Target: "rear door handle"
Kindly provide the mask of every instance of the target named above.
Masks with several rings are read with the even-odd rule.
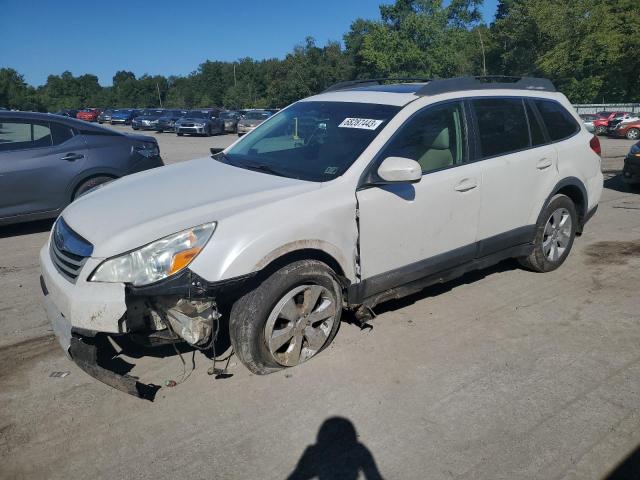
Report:
[[[73,161],[78,160],[84,158],[84,154],[69,153],[60,158],[62,159],[60,160]]]
[[[458,183],[454,188],[455,191],[460,192],[466,192],[471,190],[477,187],[478,183],[474,180],[470,179],[464,179]]]
[[[538,161],[538,162],[536,166],[537,169],[542,170],[546,169],[552,166],[552,162],[549,158],[543,158]]]

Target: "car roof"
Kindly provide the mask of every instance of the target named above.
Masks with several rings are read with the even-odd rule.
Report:
[[[476,77],[458,77],[443,79],[381,79],[359,80],[335,84],[320,94],[307,98],[302,101],[334,101],[383,104],[399,106],[403,106],[421,97],[450,93],[480,91],[484,92],[489,91],[497,95],[513,94],[516,90],[519,94],[537,92],[556,93],[556,89],[548,79],[529,77],[478,76]]]

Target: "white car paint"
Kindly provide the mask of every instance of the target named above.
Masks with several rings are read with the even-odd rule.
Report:
[[[118,255],[175,232],[206,222],[219,222],[211,240],[188,268],[211,283],[253,273],[288,252],[309,248],[321,250],[335,259],[352,285],[372,277],[516,228],[534,224],[557,179],[576,177],[588,188],[589,210],[597,204],[602,188],[599,157],[589,147],[590,135],[565,97],[559,93],[497,89],[446,93],[421,97],[412,94],[368,91],[341,91],[322,94],[301,101],[373,102],[404,107],[381,131],[343,175],[327,183],[306,182],[238,168],[205,158],[129,176],[81,198],[61,213],[68,225],[94,245],[94,253],[84,267],[75,285],[63,279],[50,262],[48,244],[42,249],[40,258],[45,282],[51,285],[50,299],[71,325],[107,332],[119,331],[118,320],[124,311],[124,285],[87,282],[88,277],[102,259]],[[566,141],[423,175],[421,183],[369,188],[356,192],[361,174],[379,151],[404,122],[417,111],[439,101],[472,97],[515,96],[553,99],[563,104],[581,126],[581,130]],[[356,208],[359,212],[360,231],[356,222]]]

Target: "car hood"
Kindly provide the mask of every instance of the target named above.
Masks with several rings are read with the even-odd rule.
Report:
[[[150,170],[119,179],[83,196],[71,204],[63,211],[62,216],[71,228],[94,245],[93,256],[99,258],[109,257],[129,251],[176,232],[198,225],[214,221],[222,223],[225,218],[249,209],[255,209],[278,200],[321,188],[321,184],[271,175],[234,167],[208,157]]]

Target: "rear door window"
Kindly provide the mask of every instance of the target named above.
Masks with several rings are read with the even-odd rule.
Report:
[[[537,108],[546,126],[547,131],[552,141],[558,141],[569,137],[576,133],[579,129],[579,125],[567,110],[561,105],[555,101],[538,99],[534,101]]]
[[[471,100],[477,121],[479,141],[482,158],[497,156],[525,149],[530,146],[529,129],[522,98],[484,98]]]

